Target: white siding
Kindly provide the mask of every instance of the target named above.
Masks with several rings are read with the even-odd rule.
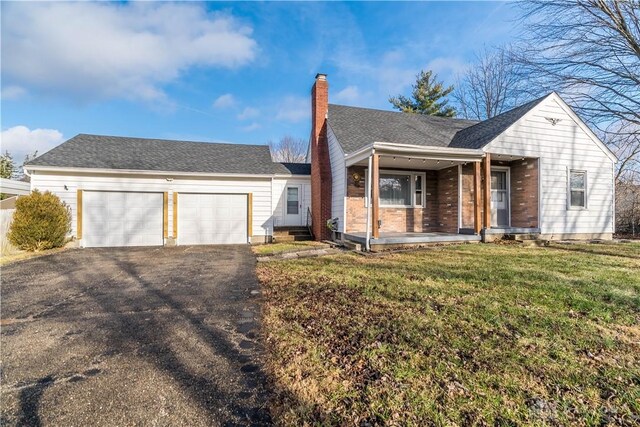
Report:
[[[542,234],[589,233],[613,233],[613,163],[602,148],[585,132],[565,109],[566,107],[552,94],[484,149],[491,154],[493,159],[499,159],[498,155],[532,157],[540,158],[540,208],[541,218],[540,225]],[[587,170],[587,209],[582,210],[568,209],[567,196],[568,169]],[[554,127],[545,117],[561,119]]]
[[[272,197],[271,178],[232,178],[186,177],[172,176],[173,181],[169,182],[165,176],[157,177],[136,175],[88,174],[33,171],[31,181],[32,189],[47,190],[57,195],[72,209],[72,235],[76,236],[77,216],[77,190],[145,191],[150,192],[169,192],[169,198],[169,226],[168,235],[173,236],[173,192],[184,193],[218,193],[241,194],[253,193],[253,236],[260,236],[271,235]]]
[[[3,178],[0,178],[0,192],[10,195],[28,195],[30,192],[30,183]]]
[[[296,176],[288,178],[274,178],[272,188],[273,226],[280,226],[284,224],[284,216],[286,200],[286,185],[300,185],[301,189],[301,194],[300,196],[302,201],[301,218],[302,224],[305,225],[306,221],[307,211],[311,205],[311,191],[310,176]]]
[[[345,227],[344,220],[344,216],[346,181],[346,170],[344,153],[337,139],[330,126],[328,128],[328,145],[330,158],[332,178],[332,218],[338,218],[338,232],[344,232]]]

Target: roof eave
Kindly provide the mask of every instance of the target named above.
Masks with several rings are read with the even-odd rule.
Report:
[[[377,141],[353,152],[345,155],[346,166],[350,166],[361,161],[377,151],[389,154],[407,155],[426,156],[433,159],[456,160],[458,159],[470,161],[482,159],[485,155],[483,149],[473,149],[446,147],[424,146]]]
[[[128,174],[148,176],[169,176],[173,177],[177,176],[196,177],[237,177],[268,178],[273,178],[276,174],[261,174],[239,173],[223,173],[201,172],[170,171],[152,170],[121,169],[99,168],[64,167],[40,165],[25,165],[25,169],[30,172],[37,171],[53,172],[88,173],[93,173],[114,174],[121,175]]]

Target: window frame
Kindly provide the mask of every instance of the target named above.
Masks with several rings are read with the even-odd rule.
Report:
[[[423,208],[426,206],[426,172],[422,171],[403,170],[383,169],[379,169],[379,178],[383,175],[404,175],[409,177],[410,183],[410,191],[411,205],[391,205],[379,203],[379,209],[388,208],[398,208],[402,209]],[[416,190],[415,177],[421,175],[422,185],[421,191],[422,195],[422,204],[416,204]],[[370,195],[368,177],[368,168],[365,168],[364,178],[365,188],[365,207],[368,207],[369,203],[368,199]]]
[[[588,210],[588,174],[587,170],[581,169],[567,168],[567,210]],[[583,174],[584,178],[584,184],[582,189],[576,188],[575,189],[571,187],[571,177],[573,173],[579,174]],[[583,195],[583,206],[576,206],[572,205],[572,199],[571,197],[572,191],[582,191]]]

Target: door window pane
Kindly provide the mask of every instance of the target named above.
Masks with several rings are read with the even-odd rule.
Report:
[[[296,215],[299,213],[298,194],[298,187],[287,187],[287,214]]]
[[[380,205],[392,205],[411,206],[411,188],[410,175],[390,174],[380,174]]]

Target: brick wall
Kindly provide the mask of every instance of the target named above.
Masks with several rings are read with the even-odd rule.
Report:
[[[380,207],[380,218],[382,222],[380,232],[420,232],[439,231],[438,216],[438,172],[427,170],[424,190],[425,208],[404,208]],[[367,211],[365,204],[365,166],[351,166],[347,172],[347,192],[346,209],[347,213],[346,232],[365,232]],[[354,181],[353,175],[356,171],[362,178],[359,184]]]
[[[312,159],[311,170],[311,206],[314,237],[318,240],[326,240],[331,238],[331,234],[326,225],[327,220],[331,218],[332,182],[330,160],[328,146],[326,117],[328,110],[328,84],[325,76],[319,74],[313,86],[311,95],[312,113],[311,154]]]
[[[437,181],[438,185],[438,219],[439,231],[453,233],[457,233],[458,229],[458,166],[454,166],[449,168],[438,171],[438,177]]]
[[[511,168],[510,174],[511,186],[511,227],[526,227],[536,228],[539,226],[538,217],[539,190],[538,181],[539,177],[538,168],[538,159],[526,158],[523,160],[518,160],[508,163]]]

